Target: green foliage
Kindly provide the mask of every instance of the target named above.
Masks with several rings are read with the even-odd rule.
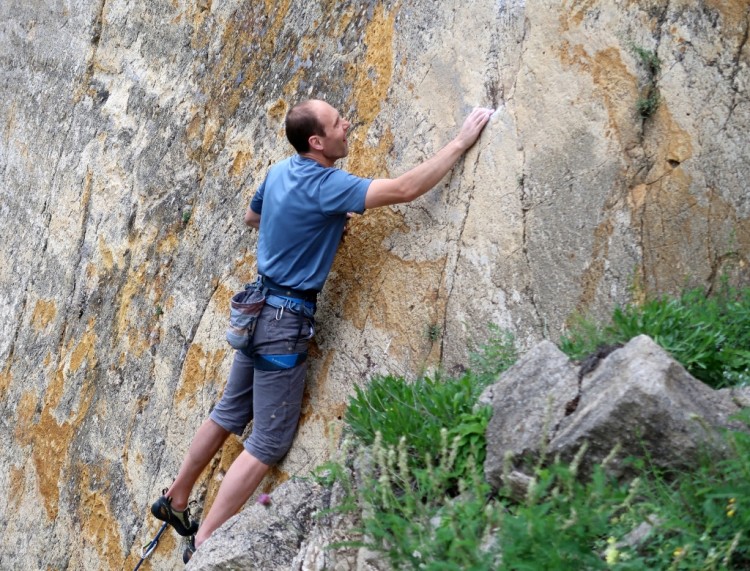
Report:
[[[467,569],[488,570],[497,568],[498,555],[497,542],[488,542],[499,520],[499,512],[494,501],[488,500],[489,486],[481,479],[481,466],[469,455],[464,475],[456,484],[455,475],[457,471],[455,448],[448,447],[437,451],[434,460],[428,452],[418,467],[408,467],[406,438],[397,446],[385,447],[379,438],[372,447],[374,469],[362,470],[357,478],[360,483],[358,500],[363,511],[362,532],[367,541],[362,544],[386,554],[394,569],[462,570]]]
[[[655,77],[660,73],[661,67],[661,62],[657,54],[653,51],[634,45],[632,48],[634,52],[638,57],[643,65],[646,69],[650,77]]]
[[[438,324],[431,324],[427,326],[426,336],[429,341],[434,342],[439,340],[442,333],[442,327]]]
[[[190,220],[192,215],[192,210],[188,209],[186,209],[182,212],[181,219],[183,223],[183,224],[187,224]]]
[[[691,570],[750,569],[750,431],[750,410],[745,410],[740,416],[747,430],[727,432],[726,439],[730,451],[727,457],[718,460],[707,457],[700,467],[692,473],[681,474],[673,484],[666,485],[654,479],[645,491],[639,512],[655,514],[660,523],[640,551],[645,561],[652,564],[662,561],[671,561],[670,569]]]
[[[574,469],[561,463],[556,463],[549,467],[538,470],[535,478],[530,485],[525,503],[514,505],[508,501],[505,514],[502,519],[500,532],[504,569],[533,571],[541,569],[569,570],[590,569],[607,569],[607,563],[600,554],[604,549],[606,534],[613,520],[627,504],[629,493],[628,487],[607,478],[603,470],[598,466],[589,480],[585,482],[579,481]]]
[[[640,116],[645,119],[653,115],[660,104],[660,96],[657,85],[658,76],[661,69],[661,62],[655,52],[638,46],[633,45],[632,49],[645,69],[648,77],[647,82],[644,88],[646,94],[637,100],[636,106]]]
[[[397,446],[403,436],[408,435],[410,465],[418,465],[423,461],[422,454],[425,450],[443,450],[447,445],[445,439],[456,440],[459,472],[463,470],[469,454],[474,451],[475,457],[484,458],[484,433],[489,417],[489,409],[483,407],[474,412],[473,408],[481,388],[470,374],[454,380],[433,379],[425,377],[411,383],[402,378],[390,376],[373,378],[366,388],[357,387],[345,415],[345,420],[354,436],[366,445],[373,445],[378,437],[385,446]],[[444,426],[448,420],[457,424],[449,431]]]
[[[671,354],[695,377],[714,387],[733,386],[750,383],[750,288],[739,291],[729,287],[725,284],[716,295],[708,297],[699,289],[690,290],[677,298],[663,297],[648,301],[641,306],[631,305],[615,309],[610,324],[602,327],[580,318],[572,326],[569,333],[561,339],[560,347],[570,358],[579,359],[595,351],[598,346],[625,342],[640,334],[646,334]]]
[[[501,328],[495,324],[490,323],[488,327],[490,334],[488,340],[477,349],[471,352],[469,358],[472,373],[485,385],[496,381],[497,377],[515,363],[518,357],[513,334]]]
[[[362,515],[358,538],[346,545],[367,546],[384,554],[394,569],[500,571],[577,570],[738,570],[750,568],[750,411],[742,415],[748,431],[726,432],[727,453],[721,460],[707,456],[699,468],[664,480],[660,473],[647,471],[644,460],[632,459],[632,467],[641,475],[628,483],[608,477],[604,468],[596,465],[585,478],[577,470],[586,449],[570,462],[538,462],[521,501],[509,486],[494,493],[484,480],[485,434],[490,417],[489,407],[476,407],[476,399],[494,372],[512,363],[510,337],[498,331],[472,362],[487,368],[483,374],[472,370],[459,379],[425,378],[410,383],[393,376],[375,378],[352,397],[346,417],[348,435],[341,448],[342,462],[329,462],[315,471],[318,481],[326,485],[340,484],[345,496],[335,509]],[[659,342],[680,346],[702,347],[703,322],[721,321],[731,314],[731,325],[721,327],[726,339],[748,335],[748,291],[739,294],[726,288],[723,297],[706,302],[706,297],[692,291],[676,300],[658,299],[639,308],[621,308],[608,328],[598,328],[583,320],[567,344],[583,353],[606,338],[607,344],[649,330]],[[647,521],[652,527],[638,542],[628,537]],[[710,366],[710,359],[691,348],[692,362]],[[682,337],[673,332],[688,329]]]
[[[660,95],[658,91],[654,90],[650,90],[647,96],[639,98],[636,103],[637,110],[640,116],[645,119],[651,117],[656,111],[660,103]]]

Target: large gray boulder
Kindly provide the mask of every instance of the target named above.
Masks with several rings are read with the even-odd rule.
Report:
[[[648,455],[653,466],[666,469],[687,469],[696,465],[702,453],[720,451],[723,445],[719,432],[721,428],[740,427],[729,418],[747,403],[748,389],[714,390],[691,376],[684,368],[650,338],[642,335],[604,357],[600,362],[579,371],[550,343],[542,343],[503,375],[496,384],[485,391],[481,400],[493,406],[493,416],[487,431],[487,456],[485,471],[489,482],[496,486],[502,482],[504,461],[507,468],[521,466],[523,459],[537,461],[541,457],[571,459],[582,446],[588,447],[581,467],[585,472],[591,465],[607,460],[608,469],[614,474],[624,474],[623,458]]]

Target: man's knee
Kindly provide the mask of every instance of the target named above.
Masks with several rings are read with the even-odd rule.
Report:
[[[247,452],[265,464],[270,465],[274,465],[281,461],[291,448],[293,442],[293,438],[281,441],[275,441],[258,436],[255,432],[244,442],[244,447]]]

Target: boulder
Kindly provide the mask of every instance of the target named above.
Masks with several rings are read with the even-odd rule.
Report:
[[[192,571],[210,571],[289,570],[293,561],[299,554],[301,545],[314,526],[316,514],[329,505],[330,495],[324,488],[310,481],[297,480],[283,483],[275,490],[268,505],[254,504],[248,506],[219,529],[196,551],[187,568]]]
[[[289,571],[388,571],[390,567],[381,554],[359,547],[341,545],[361,539],[359,513],[347,511],[341,513],[336,509],[346,497],[341,485],[337,483],[330,489],[306,479],[295,479],[284,483],[273,492],[267,505],[251,504],[213,533],[194,555],[187,568],[191,571]]]
[[[721,452],[724,445],[719,433],[722,428],[739,428],[743,426],[729,418],[748,402],[748,389],[714,390],[693,377],[665,351],[647,336],[642,335],[604,357],[597,365],[589,362],[577,373],[574,365],[548,342],[541,343],[484,392],[483,401],[492,404],[493,416],[487,430],[487,456],[485,470],[488,481],[497,487],[502,481],[504,458],[511,456],[512,462],[505,461],[507,469],[544,454],[548,458],[571,459],[585,442],[587,450],[580,469],[585,472],[594,464],[607,461],[608,470],[617,475],[626,475],[625,458],[648,456],[653,467],[669,470],[683,470],[695,466],[705,452]]]
[[[500,486],[506,454],[518,458],[536,454],[543,448],[550,431],[564,419],[566,407],[578,394],[577,367],[550,341],[542,341],[522,357],[515,365],[505,372],[497,383],[485,389],[479,400],[480,404],[490,404],[493,408],[493,414],[486,431],[487,455],[485,462],[485,475],[492,486]]]

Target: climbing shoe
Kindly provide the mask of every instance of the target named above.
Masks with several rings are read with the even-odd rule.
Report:
[[[191,522],[190,517],[190,512],[188,508],[181,511],[171,507],[172,498],[162,495],[151,507],[152,514],[158,519],[169,523],[181,536],[190,536],[196,534],[198,527],[198,522]],[[162,490],[165,495],[167,490]]]
[[[196,550],[195,543],[195,537],[191,536],[188,541],[185,549],[183,553],[183,564],[187,564]]]

